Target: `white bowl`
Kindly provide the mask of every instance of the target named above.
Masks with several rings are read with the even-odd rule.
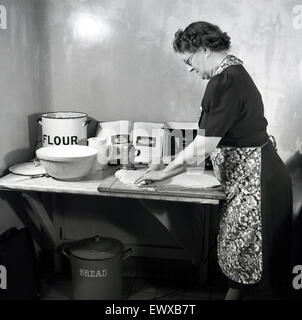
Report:
[[[37,150],[36,153],[37,157],[39,158],[42,165],[50,176],[58,180],[69,181],[76,181],[83,180],[91,171],[95,163],[97,155],[97,150],[86,146],[75,145],[71,146],[65,146],[45,147]]]

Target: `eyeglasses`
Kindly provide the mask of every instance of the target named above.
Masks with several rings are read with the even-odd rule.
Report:
[[[186,59],[183,59],[184,63],[191,67],[192,67],[192,60],[197,51],[197,50]]]
[[[191,54],[188,58],[183,60],[185,64],[191,67],[192,67],[192,62],[193,58],[198,51],[200,51],[201,48],[197,48],[194,53]]]

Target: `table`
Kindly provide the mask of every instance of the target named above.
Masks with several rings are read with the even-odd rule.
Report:
[[[35,229],[34,234],[37,243],[43,247],[46,243],[56,252],[64,242],[64,238],[61,231],[62,219],[59,211],[56,206],[56,194],[67,194],[108,197],[115,198],[129,198],[138,199],[166,228],[174,237],[177,242],[189,251],[192,257],[192,261],[196,263],[202,263],[207,256],[208,252],[208,242],[210,210],[204,210],[204,214],[200,214],[200,207],[197,205],[202,205],[207,208],[220,204],[218,203],[226,197],[221,188],[213,188],[191,189],[179,187],[171,187],[164,185],[157,186],[156,184],[142,187],[125,185],[118,180],[114,174],[119,168],[115,166],[99,172],[92,174],[83,181],[69,182],[59,181],[49,177],[30,177],[8,174],[0,179],[0,189],[15,211],[22,210],[27,214],[28,219],[26,224],[30,224],[31,229]],[[175,228],[167,216],[160,215],[159,207],[154,203],[158,201],[177,202],[183,202],[195,204],[194,208],[192,225],[193,237],[185,237],[184,232]],[[43,197],[46,194],[51,194],[53,202],[52,214],[49,214],[44,204]],[[188,223],[183,217],[178,219],[177,224]],[[16,192],[20,197],[16,203]]]

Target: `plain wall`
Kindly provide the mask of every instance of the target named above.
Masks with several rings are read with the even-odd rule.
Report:
[[[37,137],[36,124],[34,115],[41,111],[38,101],[37,80],[37,67],[38,55],[36,49],[36,38],[35,15],[34,1],[30,0],[2,0],[0,4],[5,6],[7,10],[7,30],[0,30],[0,156],[0,176],[4,173],[8,167],[14,164],[26,161],[32,157]],[[6,203],[0,199],[0,232],[12,226],[18,227],[22,225],[14,213]]]

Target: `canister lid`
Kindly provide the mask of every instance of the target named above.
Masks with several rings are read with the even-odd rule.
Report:
[[[61,111],[57,112],[52,112],[46,113],[42,115],[42,118],[59,119],[74,119],[83,118],[87,117],[87,114],[82,112],[64,111]]]
[[[69,250],[72,255],[79,258],[87,260],[100,260],[104,259],[113,258],[121,254],[124,249],[124,245],[119,241],[115,239],[97,236],[92,238],[81,240],[74,243],[69,246]]]

